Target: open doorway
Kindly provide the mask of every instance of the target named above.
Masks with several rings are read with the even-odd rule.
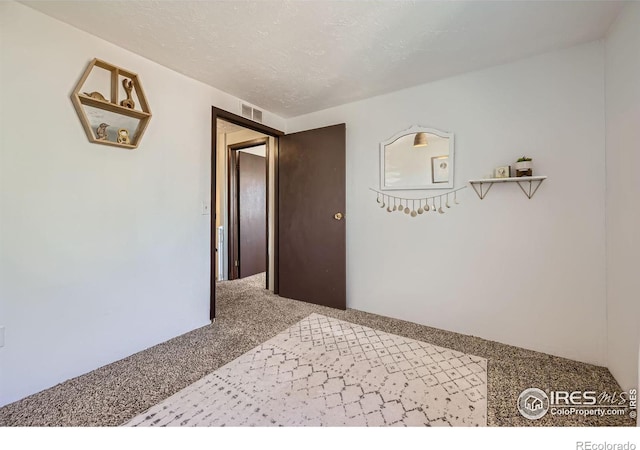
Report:
[[[216,318],[216,281],[228,279],[229,267],[229,212],[228,187],[229,145],[239,144],[248,145],[255,139],[267,139],[268,188],[267,201],[267,256],[267,288],[277,294],[290,298],[340,309],[346,309],[346,230],[345,226],[346,160],[346,124],[339,124],[287,134],[235,114],[212,107],[212,167],[211,198],[215,200],[215,220],[211,224],[211,250],[210,319]],[[233,133],[244,134],[236,143],[228,138]],[[221,133],[223,127],[235,128]]]
[[[213,108],[212,163],[212,207],[214,214],[211,232],[212,256],[211,319],[215,318],[215,283],[241,278],[265,272],[265,288],[277,293],[277,246],[276,217],[277,188],[276,184],[277,166],[275,159],[277,155],[277,138],[281,132],[227,112]]]

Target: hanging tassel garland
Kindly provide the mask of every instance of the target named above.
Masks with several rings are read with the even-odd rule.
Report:
[[[428,197],[416,198],[408,198],[390,195],[372,188],[368,188],[377,194],[376,202],[380,204],[380,208],[386,208],[387,212],[399,211],[411,216],[415,217],[429,211],[437,212],[443,215],[446,211],[443,207],[443,197],[445,198],[444,205],[445,208],[452,208],[449,199],[449,195],[453,194],[453,204],[457,205],[461,203],[457,200],[457,191],[467,188],[464,186],[445,193]],[[416,211],[416,201],[419,208]],[[436,206],[436,198],[438,202],[438,206]],[[391,204],[393,201],[393,207]]]

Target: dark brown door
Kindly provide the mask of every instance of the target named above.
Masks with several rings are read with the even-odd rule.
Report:
[[[239,277],[243,278],[267,271],[267,219],[266,210],[267,202],[266,191],[267,187],[266,172],[266,158],[264,157],[238,151],[238,202],[239,260]]]
[[[346,310],[346,252],[345,213],[345,152],[346,144],[345,123],[328,127],[281,136],[279,142],[279,200],[278,204],[279,266],[279,295],[285,297]]]

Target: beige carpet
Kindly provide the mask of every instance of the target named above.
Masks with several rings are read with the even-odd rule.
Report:
[[[487,421],[487,363],[486,359],[332,318],[314,313],[262,344],[182,390],[129,421],[126,426],[385,426],[390,425],[423,426],[485,426]]]
[[[487,425],[492,426],[598,426],[635,426],[635,421],[627,416],[546,415],[535,421],[524,418],[516,408],[520,392],[531,387],[558,391],[593,390],[601,392],[620,392],[621,388],[606,368],[600,367],[490,341],[352,309],[343,311],[280,297],[264,289],[265,279],[262,274],[239,280],[220,282],[217,288],[218,317],[215,323],[195,330],[75,378],[11,404],[0,408],[0,426],[117,426],[123,424],[167,398],[225,365],[313,313],[320,314],[379,330],[485,358],[488,362],[487,405]]]

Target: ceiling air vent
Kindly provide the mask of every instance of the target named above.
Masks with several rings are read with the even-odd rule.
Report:
[[[255,108],[253,108],[253,120],[257,122],[262,123],[263,112],[262,111]]]
[[[241,116],[252,120],[257,122],[262,123],[263,117],[263,111],[253,107],[250,105],[241,101],[240,104]]]
[[[240,104],[241,108],[241,115],[246,118],[251,119],[252,119],[252,109],[253,109],[250,105],[243,103]]]

